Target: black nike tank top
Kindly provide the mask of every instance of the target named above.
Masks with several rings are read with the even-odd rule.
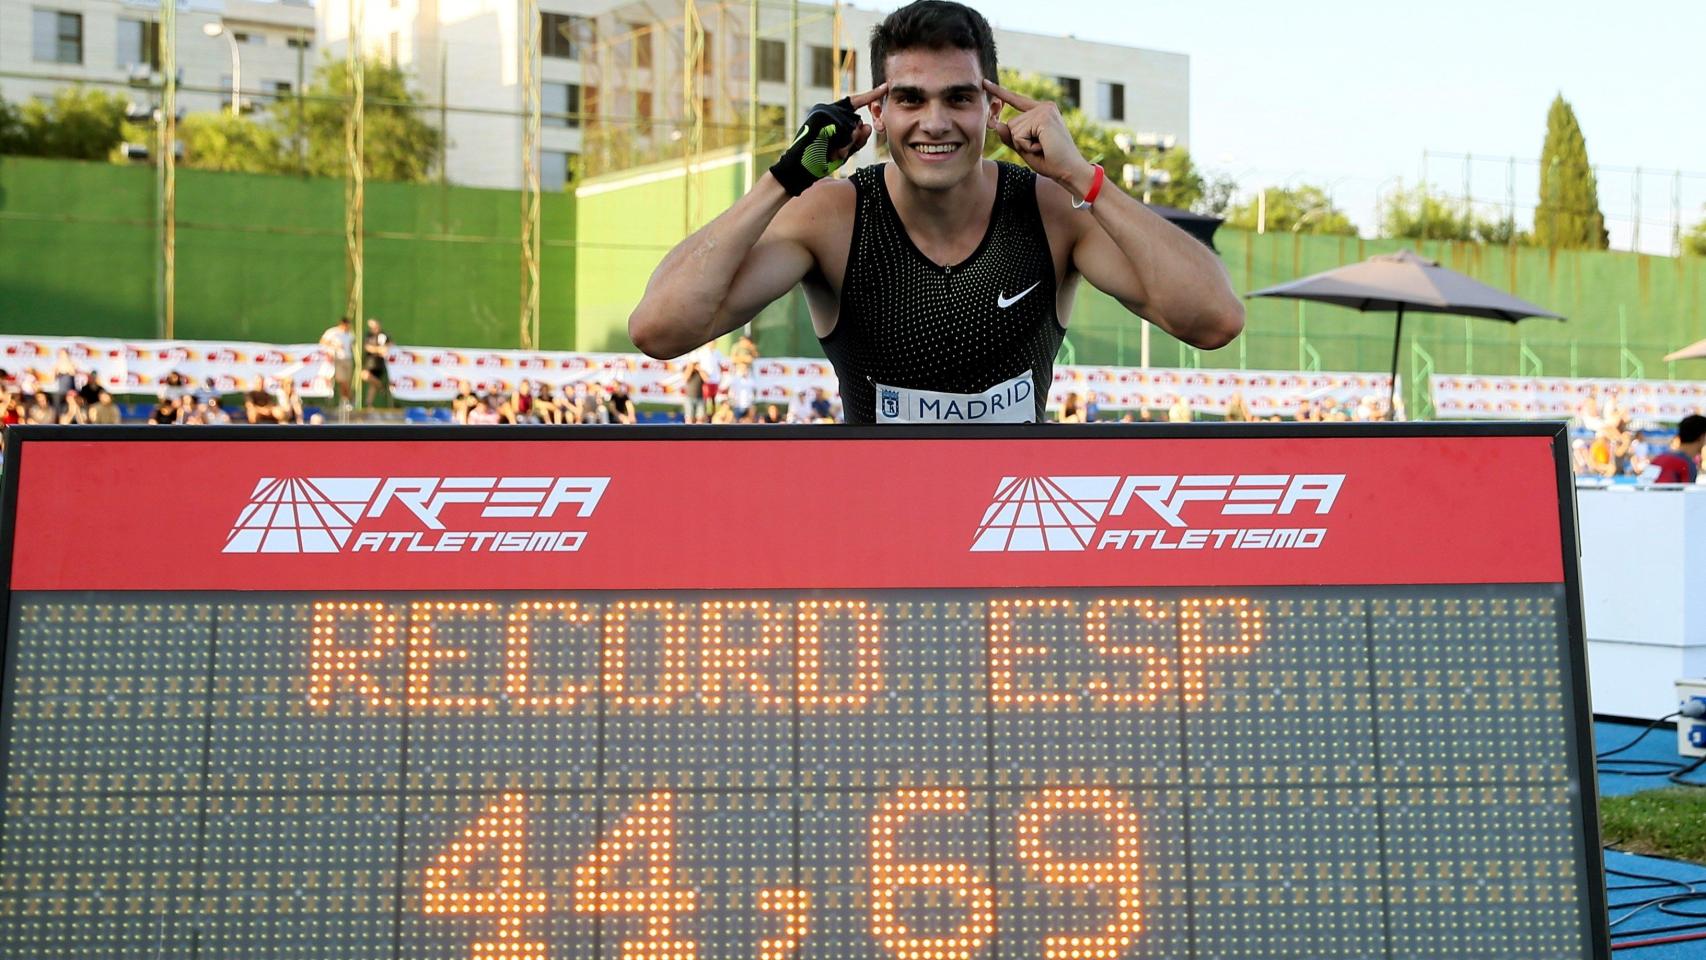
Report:
[[[819,342],[837,374],[846,422],[875,422],[875,384],[951,393],[977,393],[1029,371],[1035,388],[1036,420],[1043,421],[1054,361],[1065,333],[1056,316],[1056,285],[1052,255],[1036,199],[1035,173],[1025,168],[1001,162],[993,212],[983,241],[964,262],[943,267],[926,258],[910,240],[887,191],[883,163],[865,167],[850,178],[857,188],[856,216],[836,327]]]

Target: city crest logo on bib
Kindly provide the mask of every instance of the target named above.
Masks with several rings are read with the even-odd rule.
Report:
[[[885,419],[895,419],[899,417],[900,411],[900,395],[898,390],[892,388],[884,387],[879,389],[879,396],[881,407],[881,416]]]

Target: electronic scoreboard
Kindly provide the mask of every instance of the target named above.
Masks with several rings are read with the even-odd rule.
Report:
[[[446,960],[1132,960],[1139,958],[1604,958],[1608,956],[1568,454],[1557,424],[1147,428],[1089,425],[1060,429],[578,428],[27,428],[15,431],[6,454],[0,952],[4,958],[442,958]]]

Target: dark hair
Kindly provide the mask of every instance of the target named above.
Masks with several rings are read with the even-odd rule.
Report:
[[[927,48],[933,50],[956,49],[975,51],[985,79],[998,80],[998,69],[996,47],[990,26],[983,16],[969,7],[951,0],[916,0],[890,14],[873,29],[871,37],[871,65],[873,86],[881,85],[886,78],[886,57],[908,49]]]
[[[1680,443],[1687,444],[1698,441],[1702,436],[1706,436],[1706,417],[1699,414],[1690,414],[1682,419],[1678,425],[1677,438]]]

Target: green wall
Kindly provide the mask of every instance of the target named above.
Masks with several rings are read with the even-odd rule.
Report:
[[[344,190],[342,181],[184,170],[177,180],[176,336],[189,339],[247,339],[276,342],[313,341],[343,311],[345,283]],[[0,157],[0,332],[146,338],[156,336],[156,178],[152,168]],[[521,196],[515,192],[420,184],[371,183],[365,188],[365,314],[380,318],[399,342],[507,347],[519,346]],[[565,193],[542,197],[541,347],[575,349],[575,201]]]
[[[1496,247],[1440,242],[1422,244],[1276,233],[1263,235],[1222,228],[1216,241],[1237,290],[1243,293],[1411,245],[1437,261],[1566,316],[1566,322],[1534,319],[1515,325],[1450,316],[1408,315],[1399,369],[1408,376],[1455,372],[1565,376],[1706,377],[1706,364],[1695,370],[1662,362],[1663,354],[1706,336],[1706,258]],[[649,183],[581,197],[581,247],[584,270],[577,283],[583,341],[605,349],[627,349],[624,320],[654,266],[685,231],[725,208],[743,191],[744,169],[738,164],[724,168],[729,176],[699,178],[689,194],[680,175],[660,179],[670,168],[649,171]],[[1392,362],[1393,316],[1292,301],[1249,300],[1246,334],[1228,348],[1211,353],[1198,352],[1157,331],[1151,339],[1153,365],[1279,369],[1384,370]],[[1141,326],[1115,302],[1085,285],[1076,304],[1063,359],[1092,364],[1138,365],[1141,358]],[[762,315],[756,325],[758,344],[769,355],[821,356],[798,292]],[[695,197],[699,206],[684,218],[684,197]]]
[[[1407,317],[1401,371],[1415,379],[1429,372],[1577,376],[1706,377],[1706,367],[1665,364],[1662,355],[1706,335],[1706,259],[1427,243],[1423,254],[1568,317],[1568,321],[1531,320],[1515,325],[1437,315]],[[155,178],[151,168],[0,157],[0,333],[155,336]],[[342,311],[344,286],[343,187],[341,181],[182,171],[178,191],[178,336],[294,342],[313,339]],[[511,347],[519,345],[519,193],[444,186],[372,183],[367,192],[366,307],[404,343]],[[585,182],[578,197],[554,194],[543,197],[542,346],[553,349],[630,350],[625,321],[657,262],[682,236],[727,208],[744,190],[746,166],[736,153],[710,153],[691,178],[678,162]],[[1250,301],[1246,335],[1225,350],[1204,354],[1156,332],[1150,356],[1154,365],[1381,371],[1391,362],[1392,316],[1289,301]],[[1237,290],[1248,291],[1400,248],[1399,242],[1221,230],[1217,242]],[[1063,360],[1136,366],[1140,359],[1140,326],[1111,300],[1086,287],[1078,299]],[[754,325],[761,348],[770,355],[821,356],[798,291],[765,311]]]

